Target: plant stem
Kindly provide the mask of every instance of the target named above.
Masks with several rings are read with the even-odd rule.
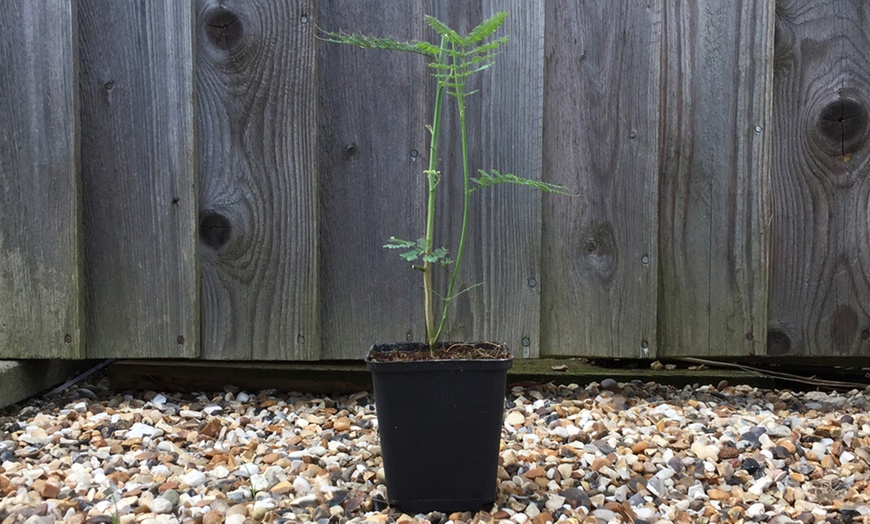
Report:
[[[431,253],[433,248],[435,223],[437,186],[439,181],[436,173],[437,161],[437,151],[443,100],[444,84],[439,81],[437,85],[430,144],[429,163],[427,173],[428,191],[426,233],[425,238],[425,253]],[[432,262],[425,261],[423,267],[424,305],[425,324],[427,341],[431,354],[435,358],[435,347],[438,337],[436,330],[433,304],[434,300]],[[442,37],[438,62],[442,64],[446,53],[447,37]]]
[[[458,81],[456,85],[454,95],[456,99],[459,119],[463,182],[463,212],[460,237],[453,269],[449,282],[439,325],[435,335],[436,341],[441,334],[446,324],[450,305],[454,297],[453,293],[464,250],[468,223],[471,191],[470,189],[469,168],[464,99],[466,95],[464,81]],[[456,61],[454,52],[454,62]]]

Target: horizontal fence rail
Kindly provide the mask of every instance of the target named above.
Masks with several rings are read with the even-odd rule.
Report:
[[[464,31],[499,9],[511,13],[503,31],[511,37],[491,69],[475,78],[468,104],[471,166],[569,186],[573,196],[543,195],[525,188],[500,186],[473,194],[469,244],[458,288],[477,286],[457,299],[446,339],[505,341],[519,357],[572,356],[613,358],[866,356],[870,347],[870,124],[870,49],[867,2],[758,1],[690,2],[659,0],[641,3],[506,0],[388,2],[337,0],[242,1],[0,0],[7,19],[0,46],[8,72],[0,77],[0,206],[0,358],[196,358],[212,360],[330,360],[359,358],[374,342],[422,340],[423,306],[419,274],[381,245],[391,236],[416,239],[423,229],[425,180],[434,80],[421,57],[338,46],[317,38],[321,29],[430,41],[435,37],[422,18],[429,13]],[[438,238],[455,236],[461,220],[460,159],[449,100],[439,163],[446,196],[439,200]]]

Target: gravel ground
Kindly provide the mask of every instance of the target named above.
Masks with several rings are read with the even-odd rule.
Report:
[[[840,393],[772,391],[726,386],[677,389],[651,383],[602,381],[585,387],[542,385],[514,388],[508,393],[499,478],[500,490],[495,506],[479,513],[406,515],[384,503],[386,497],[372,397],[364,392],[348,396],[314,396],[273,391],[247,392],[232,388],[221,392],[186,394],[114,391],[104,377],[49,398],[34,399],[2,411],[0,426],[0,523],[110,523],[115,512],[121,524],[288,522],[354,523],[427,522],[505,522],[539,524],[556,521],[575,522],[870,522],[870,417],[867,391]]]

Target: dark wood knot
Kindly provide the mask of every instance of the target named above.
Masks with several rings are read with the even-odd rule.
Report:
[[[217,6],[206,13],[203,21],[206,34],[210,42],[217,47],[229,51],[239,44],[244,35],[244,27],[240,18],[237,14],[223,6]]]
[[[203,243],[214,249],[220,248],[228,242],[232,233],[232,226],[228,218],[216,211],[208,210],[202,212],[200,219],[199,235]]]

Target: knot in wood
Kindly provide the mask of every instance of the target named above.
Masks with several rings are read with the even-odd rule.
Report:
[[[232,226],[228,218],[221,214],[215,211],[207,210],[201,214],[199,231],[201,240],[208,246],[214,249],[220,248],[229,241],[232,231]]]
[[[229,51],[239,44],[244,35],[244,28],[240,17],[232,11],[222,6],[218,6],[208,11],[204,17],[204,29],[209,41],[216,47]]]
[[[826,146],[825,149],[836,155],[846,156],[850,155],[865,145],[867,137],[868,117],[866,106],[860,101],[848,98],[843,98],[829,103],[821,111],[816,123],[816,130]]]

